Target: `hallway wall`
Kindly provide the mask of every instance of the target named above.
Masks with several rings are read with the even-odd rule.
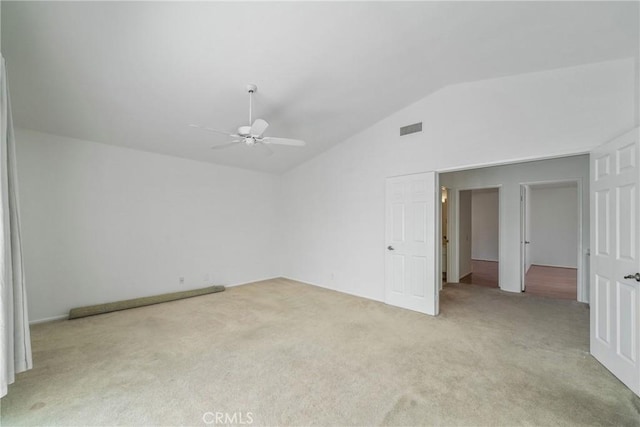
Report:
[[[499,255],[499,202],[498,189],[492,188],[493,189],[473,190],[471,198],[472,223],[471,227],[472,233],[471,252],[471,256],[473,260],[493,261],[498,261]]]

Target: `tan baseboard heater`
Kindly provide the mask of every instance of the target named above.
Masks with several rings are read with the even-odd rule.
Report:
[[[226,287],[219,285],[210,287],[158,295],[95,305],[76,308],[71,309],[69,313],[69,319],[73,319],[129,309],[167,302],[182,299],[224,291]]]

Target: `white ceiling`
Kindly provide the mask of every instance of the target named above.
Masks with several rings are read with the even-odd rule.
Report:
[[[634,56],[638,54],[638,2],[355,2],[297,3],[49,2],[2,2],[2,51],[7,61],[15,124],[19,127],[205,161],[271,172],[284,172],[403,107],[447,85],[457,83]],[[208,147],[225,139],[187,127],[192,122],[229,130],[248,123],[246,83],[255,83],[260,87],[255,97],[256,115],[272,123],[267,135],[305,139],[309,144],[306,148],[274,147],[275,154],[266,158],[258,150],[242,146],[210,151]]]

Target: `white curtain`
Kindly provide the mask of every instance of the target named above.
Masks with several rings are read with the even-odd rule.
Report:
[[[18,203],[16,160],[16,152],[5,64],[3,56],[1,62],[0,85],[0,245],[0,397],[6,395],[8,385],[14,382],[16,373],[31,369],[32,365],[31,347],[27,308],[26,289],[25,289]]]

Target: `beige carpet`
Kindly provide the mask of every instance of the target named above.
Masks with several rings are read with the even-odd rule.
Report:
[[[75,320],[33,326],[34,370],[20,375],[2,402],[2,425],[204,425],[202,417],[207,412],[242,416],[245,423],[249,414],[255,425],[570,425],[639,425],[640,400],[588,354],[588,308],[583,304],[506,293],[472,285],[448,286],[442,294],[442,316],[434,318],[367,300],[286,280],[274,280],[229,289],[222,293]]]

